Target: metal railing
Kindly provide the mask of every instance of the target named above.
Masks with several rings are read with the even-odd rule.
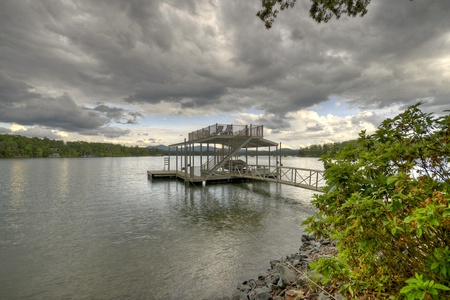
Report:
[[[224,147],[218,151],[215,155],[211,156],[209,160],[202,165],[202,170],[209,171],[214,169],[218,165],[227,160],[237,151],[241,149],[241,145],[245,142],[248,137],[246,129],[245,128],[240,131],[235,133],[232,139],[228,142],[227,147]]]
[[[261,180],[274,181],[295,186],[303,187],[307,187],[314,190],[320,191],[325,184],[324,174],[324,170],[319,170],[300,168],[279,166],[257,165],[247,165],[245,169],[241,169],[233,170],[234,173],[240,176],[256,178]]]
[[[192,141],[213,136],[230,135],[232,136],[237,135],[244,131],[247,136],[256,136],[263,137],[263,125],[244,125],[224,124],[220,124],[216,123],[216,124],[194,131],[188,134],[188,140]]]

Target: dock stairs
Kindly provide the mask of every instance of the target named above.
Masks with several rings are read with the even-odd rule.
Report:
[[[225,146],[202,165],[202,175],[204,178],[206,180],[212,176],[213,176],[215,172],[224,167],[234,155],[236,155],[241,148],[245,147],[248,142],[252,139],[252,136],[248,136],[246,128],[236,134],[232,139],[230,139],[229,143]]]

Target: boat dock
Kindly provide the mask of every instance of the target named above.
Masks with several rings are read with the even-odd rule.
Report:
[[[323,170],[317,170],[283,166],[281,154],[281,145],[263,138],[263,126],[223,124],[216,124],[190,133],[186,141],[169,146],[169,156],[164,158],[164,170],[147,170],[148,178],[152,180],[165,178],[182,180],[186,183],[203,185],[214,182],[238,182],[252,180],[261,180],[294,186],[316,191],[321,191],[321,186],[324,186]],[[269,159],[268,164],[262,165],[259,161],[261,148],[266,148],[265,154]],[[256,164],[249,164],[249,148],[255,156]],[[243,155],[245,159],[240,159]]]

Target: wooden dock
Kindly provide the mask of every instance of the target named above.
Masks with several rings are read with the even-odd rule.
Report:
[[[148,179],[154,180],[163,179],[176,179],[192,184],[199,184],[227,182],[236,182],[247,181],[250,179],[242,176],[237,176],[234,174],[216,174],[206,179],[204,177],[192,175],[187,173],[183,171],[177,171],[173,170],[169,171],[165,170],[147,170]]]
[[[290,167],[278,167],[249,165],[245,170],[238,170],[234,172],[227,171],[225,172],[217,172],[212,176],[198,176],[184,171],[166,170],[151,170],[147,171],[148,177],[150,179],[178,179],[186,183],[195,184],[201,184],[205,185],[213,182],[217,183],[222,182],[238,182],[255,180],[271,182],[283,184],[321,192],[324,184],[323,171],[318,170]]]
[[[280,183],[316,191],[321,191],[324,184],[323,170],[316,170],[282,166],[281,144],[265,139],[262,125],[215,124],[189,133],[188,140],[169,146],[169,156],[164,158],[164,170],[147,170],[149,180],[169,178],[181,180],[187,183],[205,185],[212,182],[239,182],[251,180],[257,180]],[[258,161],[260,148],[266,149],[269,165],[261,165]],[[256,165],[248,164],[249,148],[256,152]],[[240,154],[246,156],[242,159],[237,159]],[[198,160],[194,159],[194,155],[198,155]],[[270,151],[275,146],[275,152]],[[270,160],[274,155],[274,161]]]

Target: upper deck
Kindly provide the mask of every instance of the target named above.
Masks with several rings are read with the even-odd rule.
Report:
[[[213,143],[225,145],[229,143],[229,141],[237,136],[244,136],[251,138],[247,146],[248,148],[261,147],[277,146],[277,143],[264,139],[263,130],[263,125],[246,125],[224,124],[219,124],[215,124],[189,133],[187,143]],[[180,146],[185,144],[185,142],[169,145],[172,146]]]

